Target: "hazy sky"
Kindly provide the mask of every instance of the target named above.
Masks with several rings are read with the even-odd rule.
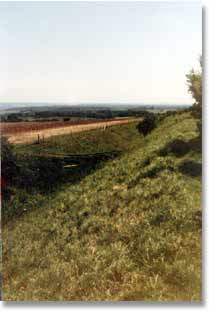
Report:
[[[0,2],[0,101],[71,102],[98,102],[191,103],[192,99],[187,92],[185,74],[197,63],[197,59],[201,52],[201,2],[129,2]]]

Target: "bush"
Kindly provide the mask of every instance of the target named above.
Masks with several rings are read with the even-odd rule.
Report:
[[[7,138],[3,137],[1,139],[1,190],[2,198],[5,199],[9,199],[11,195],[11,186],[13,185],[17,175],[18,170],[16,157],[15,156],[13,152],[12,146],[8,142]]]
[[[29,210],[28,205],[33,208],[33,194],[35,194],[38,201],[40,195],[53,190],[63,179],[63,165],[62,160],[43,157],[27,156],[21,156],[17,157],[7,139],[3,137],[1,139],[1,184],[2,210],[4,220],[10,219],[11,217],[21,215],[25,209]]]
[[[5,221],[10,219],[14,217],[20,216],[23,212],[31,210],[35,206],[42,202],[43,195],[54,190],[63,179],[63,166],[61,161],[56,159],[49,159],[45,157],[37,157],[27,156],[17,159],[16,172],[18,173],[14,176],[11,172],[8,176],[12,179],[10,184],[3,182],[7,179],[2,180],[2,198],[4,199],[3,204],[2,214]]]
[[[14,174],[16,174],[17,168],[16,162],[16,158],[14,155],[12,147],[9,143],[7,139],[8,138],[2,137],[1,140],[1,175],[8,184],[11,184],[13,180]]]
[[[60,182],[63,176],[63,165],[60,159],[54,159],[43,157],[32,157],[23,157],[19,162],[20,169],[20,173],[18,179],[18,186],[22,187],[28,191],[35,190],[45,192],[50,190]]]
[[[153,114],[148,114],[144,119],[143,121],[138,124],[137,128],[139,132],[145,136],[151,132],[156,126],[156,116]]]
[[[192,69],[186,76],[187,80],[189,94],[190,92],[192,96],[195,101],[194,105],[192,107],[192,115],[197,119],[198,119],[197,125],[199,132],[201,138],[202,134],[202,87],[202,76],[203,70],[202,57],[200,57],[200,68],[201,69],[197,70]]]

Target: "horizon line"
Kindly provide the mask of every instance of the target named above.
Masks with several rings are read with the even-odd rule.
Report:
[[[53,105],[57,104],[62,105],[79,105],[96,104],[100,105],[107,104],[112,104],[131,105],[160,105],[158,104],[167,105],[193,105],[193,103],[189,102],[146,102],[129,102],[131,101],[125,102],[112,102],[114,101],[98,102],[91,101],[83,102],[63,102],[39,101],[0,101],[0,104],[46,104]]]

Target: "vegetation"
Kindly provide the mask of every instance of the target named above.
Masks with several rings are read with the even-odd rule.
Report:
[[[55,136],[45,140],[44,144],[19,145],[15,146],[16,154],[42,154],[46,153],[51,154],[81,154],[103,152],[107,152],[116,150],[125,151],[129,151],[137,147],[141,142],[140,135],[136,128],[137,124],[135,121],[134,123],[114,126],[109,127],[105,130],[99,129],[71,134],[67,134],[59,136]]]
[[[151,110],[158,112],[165,111],[166,109],[170,110],[168,105],[141,105],[141,107],[138,105],[128,105],[114,104],[110,105],[100,106],[96,104],[91,105],[87,105],[51,106],[47,106],[35,107],[27,105],[26,107],[19,108],[7,109],[3,110],[1,116],[1,122],[6,122],[37,121],[63,121],[67,122],[67,119],[74,120],[96,119],[97,120],[102,119],[106,119],[122,117],[143,117],[148,114],[148,111]],[[172,105],[170,109],[174,109],[178,110],[178,107]],[[184,106],[179,109],[183,109],[186,107]]]
[[[156,301],[201,301],[201,153],[197,130],[196,121],[189,112],[169,116],[160,121],[157,127],[148,134],[144,141],[136,129],[136,125],[126,125],[105,130],[111,132],[106,140],[105,134],[96,129],[97,142],[92,132],[77,134],[72,140],[67,136],[50,139],[45,147],[35,146],[16,148],[17,157],[22,157],[23,151],[33,154],[41,151],[72,153],[88,153],[100,150],[102,144],[102,150],[124,150],[121,155],[96,167],[81,178],[62,184],[53,192],[42,194],[37,192],[36,196],[30,195],[27,201],[21,203],[26,212],[19,217],[7,222],[3,220],[3,250],[4,264],[3,271],[4,279],[3,288],[4,300],[133,300]],[[12,201],[20,205],[16,196]],[[10,206],[11,201],[4,204]],[[136,135],[130,135],[136,131]],[[187,144],[189,148],[183,148]]]
[[[202,133],[202,57],[200,57],[200,70],[196,71],[197,70],[192,69],[189,74],[186,75],[187,79],[188,87],[188,89],[192,96],[195,101],[195,102],[192,109],[193,115],[197,120],[198,118],[198,123],[197,123],[200,134],[201,137]]]
[[[2,212],[5,221],[13,217],[20,216],[23,212],[31,210],[36,202],[40,203],[47,194],[58,190],[59,186],[70,183],[75,183],[92,171],[100,167],[105,160],[114,157],[114,151],[123,152],[133,150],[138,145],[140,145],[140,136],[136,128],[136,123],[126,125],[110,127],[105,130],[99,129],[87,132],[76,133],[75,135],[67,135],[51,137],[43,143],[39,144],[23,145],[19,145],[12,147],[8,144],[7,140],[3,138],[4,143],[2,148],[3,154],[3,160],[2,164],[4,167],[2,175],[6,182],[9,175],[11,181],[10,186],[5,184],[3,190],[8,191],[3,193],[4,202],[2,203],[4,208]],[[70,154],[77,155],[77,166],[70,166],[76,163],[74,162],[65,168],[64,165],[69,162],[62,157],[52,157],[57,154],[63,156]],[[93,157],[84,162],[79,155],[87,154],[93,154]],[[27,202],[31,204],[25,207]],[[99,157],[98,152],[103,154]],[[8,160],[6,164],[4,159]],[[129,139],[133,136],[133,140]],[[95,154],[98,156],[96,159]]]
[[[7,139],[3,137],[1,137],[1,194],[3,198],[8,199],[10,198],[11,192],[11,187],[14,182],[14,178],[17,174],[17,163],[16,158],[14,154],[12,146],[8,143]]]
[[[3,137],[1,137],[1,165],[2,163],[1,173],[4,177],[5,181],[6,179],[7,181],[10,185],[12,181],[12,177],[14,173],[15,170],[16,172],[16,158],[15,158],[12,146],[8,143],[7,139]]]
[[[156,120],[157,122],[156,116],[152,113],[148,113],[144,119],[144,120],[139,123],[137,127],[140,133],[144,135],[145,136],[151,132],[156,126]]]

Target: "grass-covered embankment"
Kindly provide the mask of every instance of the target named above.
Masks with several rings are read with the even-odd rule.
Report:
[[[9,175],[12,176],[11,186],[7,185],[6,194],[10,193],[11,200],[7,200],[3,202],[3,216],[4,222],[12,218],[16,218],[21,215],[43,205],[47,197],[52,197],[67,185],[77,183],[86,176],[105,165],[105,161],[116,157],[115,154],[121,154],[131,151],[145,143],[140,138],[140,134],[137,129],[138,122],[118,126],[108,127],[105,131],[102,129],[98,129],[87,132],[82,132],[71,135],[67,135],[52,137],[39,144],[16,145],[12,147],[13,152],[15,159],[16,169],[14,165]],[[78,160],[78,166],[70,166],[74,163],[63,157],[70,154],[75,156],[75,160]],[[86,160],[88,161],[83,161],[83,155],[93,155]],[[11,158],[7,162],[11,167]],[[5,149],[5,159],[8,153]],[[6,195],[2,197],[6,198]]]
[[[15,148],[18,154],[37,154],[41,153],[58,154],[84,154],[102,152],[107,152],[115,150],[126,151],[131,150],[137,147],[140,143],[140,135],[136,128],[137,122],[128,124],[112,126],[105,128],[107,130],[99,129],[77,133],[64,135],[60,136],[55,136],[45,140],[44,143],[38,144],[16,145]]]
[[[39,209],[34,209],[20,218],[3,225],[3,290],[4,300],[143,300],[148,301],[201,300],[201,158],[200,143],[197,139],[196,123],[189,113],[181,115],[170,116],[163,120],[157,128],[143,140],[137,141],[134,148],[92,172],[76,183],[61,186],[59,191],[45,196]],[[132,134],[127,140],[133,141]]]

